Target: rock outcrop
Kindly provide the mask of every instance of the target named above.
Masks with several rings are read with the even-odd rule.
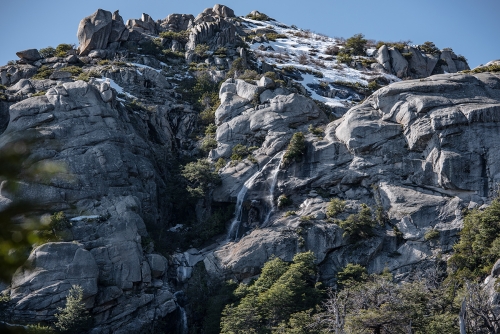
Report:
[[[500,177],[500,171],[495,163],[499,158],[499,144],[497,138],[500,133],[500,76],[487,73],[475,75],[457,74],[438,75],[419,80],[396,83],[379,90],[364,103],[351,109],[343,118],[327,125],[323,140],[308,136],[307,154],[302,162],[280,167],[276,189],[272,196],[275,201],[279,195],[286,195],[296,203],[295,216],[281,217],[283,211],[273,213],[270,224],[246,233],[239,241],[227,244],[206,257],[205,264],[208,271],[215,275],[229,275],[240,279],[257,273],[260,266],[273,254],[288,260],[299,250],[314,250],[320,265],[322,278],[327,281],[334,278],[336,271],[348,263],[359,263],[366,266],[372,272],[381,272],[386,266],[400,278],[419,266],[425,266],[432,262],[436,252],[449,252],[462,225],[462,208],[487,203],[493,194]],[[342,237],[338,227],[327,220],[324,213],[330,196],[347,200],[350,213],[355,213],[361,203],[368,203],[374,210],[379,205],[388,218],[385,227],[378,227],[375,236],[353,247],[352,243]],[[215,190],[218,199],[231,188],[233,197],[253,173],[242,174],[242,167],[224,169],[222,188]],[[266,197],[265,183],[269,184],[271,175],[263,170],[264,177],[258,176],[248,185],[247,198],[251,203]],[[219,124],[218,131],[231,127],[233,136],[245,133],[246,121],[241,115]],[[235,101],[234,108],[225,109],[224,114],[246,115],[241,101]],[[430,229],[438,230],[440,234],[439,240],[425,240],[424,235]],[[278,124],[274,118],[262,118],[264,128]],[[393,227],[402,232],[402,240],[394,234]],[[246,143],[256,139],[247,131]],[[217,136],[222,148],[226,136]]]
[[[48,160],[64,162],[71,177],[57,177],[47,184],[22,184],[20,191],[24,199],[35,200],[54,210],[65,210],[69,215],[75,207],[77,212],[85,212],[88,216],[73,217],[69,237],[79,243],[64,242],[47,244],[35,249],[31,256],[32,268],[19,272],[13,279],[11,297],[14,304],[12,318],[25,323],[51,319],[56,308],[63,305],[65,294],[72,285],[81,285],[100,332],[138,330],[145,324],[174,311],[177,307],[166,276],[166,258],[157,254],[144,255],[141,239],[147,236],[146,225],[155,227],[168,213],[157,204],[165,190],[166,173],[157,167],[158,152],[172,146],[173,137],[166,114],[161,111],[152,119],[142,118],[118,105],[108,83],[65,82],[49,89],[44,96],[28,98],[11,106],[9,124],[3,135],[7,137],[26,132],[33,132],[37,139],[30,161],[34,166]],[[7,192],[0,195],[8,197]]]
[[[432,74],[455,73],[470,69],[464,57],[458,57],[451,49],[445,49],[435,54],[426,54],[416,47],[408,46],[401,50],[394,47],[389,47],[382,45],[376,52],[374,57],[387,73],[391,73],[402,79],[411,78],[415,79],[428,77]]]
[[[111,12],[100,9],[98,9],[94,14],[83,19],[80,23],[78,29],[77,36],[80,44],[79,49],[80,54],[83,56],[87,55],[92,50],[103,49],[107,47],[111,32],[112,31],[113,21]]]

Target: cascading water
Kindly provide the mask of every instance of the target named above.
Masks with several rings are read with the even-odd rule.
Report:
[[[266,226],[272,214],[275,210],[274,199],[274,194],[278,179],[278,177],[279,169],[282,163],[284,156],[284,151],[283,153],[282,151],[280,160],[273,171],[273,175],[268,198],[268,204],[269,202],[271,208],[267,214],[262,226]]]
[[[281,160],[285,152],[279,152],[272,158],[266,163],[262,169],[255,172],[244,184],[239,192],[237,196],[237,200],[234,217],[229,229],[227,239],[229,240],[233,240],[237,239],[239,232],[239,228],[241,223],[243,211],[243,204],[247,193],[250,187],[256,178],[261,175],[266,168],[278,155],[282,154],[280,162],[275,170],[275,174],[273,177],[272,192],[274,192],[274,188],[276,184],[278,170],[281,163]]]
[[[180,334],[188,334],[188,332],[187,315],[184,308],[180,306],[179,307],[180,315],[181,317],[180,322],[180,326],[179,330]]]
[[[256,178],[260,175],[261,171],[257,171],[253,176],[246,181],[237,196],[237,200],[235,212],[235,216],[230,226],[228,234],[228,240],[233,240],[237,238],[238,233],[243,211],[242,208],[245,197],[249,187]]]

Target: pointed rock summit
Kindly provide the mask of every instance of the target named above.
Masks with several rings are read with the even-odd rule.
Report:
[[[98,9],[95,13],[81,20],[78,29],[77,35],[79,42],[79,49],[80,55],[87,55],[91,50],[102,49],[106,47],[112,30],[112,25],[113,21],[111,12],[100,9]]]

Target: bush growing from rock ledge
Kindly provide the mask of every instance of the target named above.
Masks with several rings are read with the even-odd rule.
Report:
[[[440,233],[439,231],[434,229],[431,229],[427,231],[424,236],[424,239],[427,241],[439,238]]]
[[[64,44],[60,44],[55,48],[54,55],[54,56],[59,57],[65,57],[68,55],[68,51],[74,49],[74,45],[70,44],[68,44],[62,43]]]
[[[281,208],[292,205],[293,203],[293,201],[285,195],[283,194],[278,197],[278,208]]]
[[[284,156],[284,160],[288,163],[290,163],[293,159],[297,162],[301,161],[306,149],[305,142],[305,138],[303,133],[301,132],[296,132],[292,137]]]
[[[367,40],[365,39],[363,34],[359,33],[347,39],[345,43],[345,49],[348,54],[353,55],[364,56],[365,54],[365,49],[367,42]]]
[[[349,215],[347,219],[343,221],[339,221],[338,224],[344,231],[344,237],[348,236],[356,240],[364,239],[369,237],[373,235],[372,229],[376,226],[376,222],[372,218],[372,214],[371,210],[365,203],[361,204],[361,210],[357,214],[353,214]]]
[[[212,186],[216,185],[220,182],[220,178],[215,169],[213,165],[207,160],[203,159],[196,160],[198,161],[188,163],[187,165],[183,167],[181,172],[182,176],[188,180],[191,184],[187,188],[188,192],[194,197],[203,197],[208,189]]]
[[[187,42],[189,35],[190,32],[188,30],[185,30],[177,32],[171,31],[165,31],[160,33],[159,36],[162,38],[170,40],[176,40],[182,42]]]
[[[246,18],[247,18],[258,21],[269,21],[270,19],[270,17],[263,13],[257,12],[253,14],[251,13],[246,16]]]
[[[30,79],[39,80],[48,79],[50,76],[54,71],[54,70],[45,65],[42,65],[39,69],[38,67],[37,73]]]
[[[368,273],[365,267],[361,266],[362,265],[356,264],[348,263],[344,268],[337,273],[337,283],[341,286],[352,286],[355,284],[366,281],[368,278]]]
[[[55,49],[53,47],[49,46],[50,47],[43,48],[39,50],[39,54],[44,58],[54,57]]]
[[[337,198],[332,198],[328,204],[326,208],[326,216],[329,218],[333,218],[344,211],[346,207],[346,202]]]
[[[82,333],[90,329],[92,323],[92,319],[83,302],[83,290],[81,286],[77,285],[73,285],[69,291],[66,300],[66,307],[57,309],[58,313],[55,314],[56,321],[55,326],[60,333]]]

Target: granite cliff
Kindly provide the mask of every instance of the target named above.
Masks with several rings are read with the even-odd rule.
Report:
[[[19,62],[0,67],[1,88],[0,113],[1,142],[2,146],[27,134],[35,139],[28,162],[34,166],[48,160],[65,164],[68,175],[57,175],[48,182],[20,183],[19,197],[41,203],[49,214],[63,210],[71,222],[61,240],[37,246],[29,256],[30,267],[18,270],[6,290],[12,302],[8,321],[23,323],[50,322],[72,285],[82,285],[86,304],[95,321],[92,333],[127,333],[149,328],[159,319],[168,319],[173,331],[186,306],[182,292],[197,272],[216,280],[246,280],[258,275],[262,266],[273,254],[289,262],[298,251],[313,250],[320,269],[320,281],[335,286],[336,273],[348,263],[360,263],[373,273],[388,269],[401,281],[412,272],[432,266],[438,258],[450,256],[463,224],[463,209],[486,207],[497,194],[500,177],[500,76],[498,72],[470,73],[465,59],[449,51],[409,45],[383,45],[342,63],[337,52],[345,47],[342,42],[280,23],[256,11],[248,17],[237,17],[229,7],[217,5],[196,16],[175,13],[155,22],[148,14],[124,22],[118,12],[99,11],[81,21],[77,33],[80,45],[57,55],[32,49],[19,52]],[[211,185],[206,195],[188,207],[198,225],[207,224],[207,217],[221,207],[232,210],[223,231],[195,245],[185,239],[192,227],[180,213],[174,189],[180,185],[178,163],[203,157],[217,164],[221,183]],[[188,97],[195,88],[183,89],[183,81],[199,79],[219,83],[217,100],[210,123],[217,129],[203,137],[201,129],[208,125],[200,116],[200,103]],[[367,204],[378,221],[369,237],[358,240],[345,234],[338,221],[358,212]],[[287,158],[290,140],[299,132],[304,138],[300,159]],[[345,211],[332,218],[326,210],[332,197],[345,201]],[[13,195],[0,189],[1,203],[7,203]],[[438,238],[426,239],[428,231],[437,231]],[[213,141],[207,150],[202,147],[207,138]],[[237,147],[245,153],[234,156]]]

